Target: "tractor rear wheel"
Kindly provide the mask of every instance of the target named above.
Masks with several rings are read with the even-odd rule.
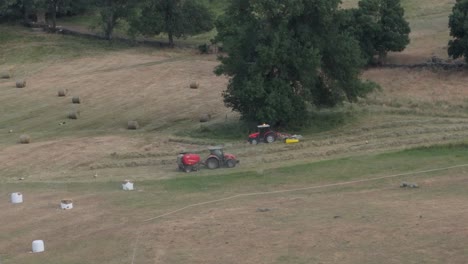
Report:
[[[215,169],[219,167],[219,161],[215,158],[209,158],[206,162],[207,167],[210,169]]]
[[[229,168],[234,168],[236,165],[236,161],[232,159],[230,159],[226,161],[226,166]]]
[[[265,141],[268,143],[273,143],[275,140],[275,136],[271,134],[270,134],[266,136]]]

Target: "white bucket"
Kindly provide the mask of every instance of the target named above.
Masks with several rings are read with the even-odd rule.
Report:
[[[17,192],[11,194],[11,203],[16,204],[18,204],[23,202],[23,195],[21,193]]]
[[[62,200],[61,203],[61,209],[66,210],[72,209],[73,207],[73,205],[72,200]]]
[[[133,182],[128,181],[130,180],[125,180],[122,184],[122,189],[126,191],[134,190],[134,186]]]
[[[44,241],[42,240],[34,240],[32,243],[32,252],[35,253],[43,252],[45,249],[44,245]]]

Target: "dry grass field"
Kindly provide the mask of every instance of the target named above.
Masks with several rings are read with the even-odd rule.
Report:
[[[13,78],[0,80],[0,258],[2,264],[24,263],[47,264],[109,263],[113,264],[186,263],[465,263],[468,258],[467,244],[468,198],[468,166],[346,185],[291,192],[248,196],[196,206],[150,221],[145,220],[194,204],[246,193],[264,192],[330,184],[454,166],[467,163],[468,112],[467,72],[423,69],[368,69],[362,77],[380,83],[381,89],[355,104],[346,104],[335,109],[315,111],[309,128],[297,132],[304,135],[304,140],[294,146],[278,143],[252,146],[244,142],[248,132],[238,121],[238,115],[223,106],[221,95],[228,80],[212,74],[217,62],[214,55],[203,56],[190,49],[160,50],[103,43],[32,32],[18,27],[0,26],[0,72],[11,70]],[[433,55],[446,59],[448,15],[455,0],[434,1],[402,0],[412,29],[410,46],[403,53],[389,54],[388,61],[394,63],[418,63],[427,61]],[[224,143],[227,151],[238,155],[242,163],[234,169],[208,170],[186,174],[176,170],[175,157],[178,152],[189,150],[207,154],[206,147]],[[46,253],[31,254],[31,241],[42,238],[46,244]],[[9,204],[9,193],[20,191],[24,194],[25,202],[19,205]],[[125,178],[135,181],[136,192],[120,191],[120,184]],[[60,199],[73,199],[75,208],[69,211],[59,210]],[[417,182],[421,188],[409,189],[399,187],[401,181]],[[140,128],[135,131],[126,129],[129,120],[137,120]],[[15,88],[16,79],[27,79],[26,88]],[[25,134],[31,137],[30,144],[19,144],[20,136]],[[201,125],[199,116],[210,113],[212,120]],[[67,119],[69,111],[79,111],[78,120]],[[65,97],[56,96],[59,89],[68,89]],[[72,104],[72,96],[80,96],[81,104]],[[199,89],[189,89],[191,82],[199,82]],[[357,1],[344,1],[344,7],[354,6]]]

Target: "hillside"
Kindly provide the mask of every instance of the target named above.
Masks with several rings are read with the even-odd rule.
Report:
[[[238,116],[223,106],[221,95],[227,80],[212,73],[217,63],[215,56],[201,56],[190,50],[157,50],[149,48],[134,48],[119,44],[109,45],[105,42],[96,42],[64,36],[56,36],[3,26],[2,50],[6,51],[1,59],[1,70],[12,70],[14,78],[1,81],[0,111],[4,113],[0,122],[0,130],[5,136],[0,139],[3,148],[0,154],[8,179],[13,180],[20,175],[36,180],[52,178],[71,177],[76,180],[82,175],[93,175],[97,172],[107,175],[127,174],[120,169],[129,167],[137,178],[153,177],[155,173],[165,177],[175,174],[171,165],[175,154],[183,150],[203,150],[208,144],[229,143],[229,150],[238,153],[244,161],[243,168],[248,169],[262,159],[266,167],[277,166],[283,162],[317,159],[338,155],[347,155],[351,148],[360,149],[364,152],[376,152],[434,143],[445,143],[465,137],[467,92],[463,87],[468,79],[463,72],[395,69],[371,69],[363,74],[363,78],[377,81],[383,88],[356,105],[348,105],[338,109],[316,112],[311,129],[299,132],[306,135],[306,140],[298,146],[264,146],[253,149],[243,143],[248,129],[236,125]],[[407,16],[412,26],[410,47],[401,54],[389,54],[389,61],[409,63],[425,61],[435,54],[442,54],[448,39],[447,18],[453,1],[438,1],[431,5],[422,5],[406,0]],[[33,143],[27,146],[16,144],[21,133],[31,135]],[[126,123],[130,120],[137,120],[143,128],[138,131],[126,131]],[[14,89],[14,80],[26,77],[28,85],[25,89]],[[206,112],[214,117],[208,124],[199,124],[198,117]],[[82,116],[77,120],[67,120],[67,113],[78,109]],[[83,102],[80,106],[71,104],[71,96],[80,96]],[[58,89],[68,89],[68,96],[64,98],[57,97]],[[188,89],[189,84],[194,81],[201,83],[199,89]],[[57,164],[44,166],[44,160],[57,159]],[[352,6],[354,2],[350,1],[343,6]],[[277,151],[283,154],[278,158]]]

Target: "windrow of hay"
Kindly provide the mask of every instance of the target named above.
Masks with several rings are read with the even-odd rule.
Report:
[[[26,134],[22,135],[21,134],[19,141],[19,143],[24,144],[29,144],[31,141],[31,139],[29,135],[24,135]]]
[[[139,123],[136,121],[128,121],[127,126],[128,129],[131,130],[135,130],[139,129]]]
[[[18,88],[22,88],[26,87],[26,80],[17,80],[16,83],[16,87]]]
[[[68,113],[68,117],[69,119],[73,119],[75,120],[79,118],[80,114],[81,113],[77,110],[74,110]]]
[[[192,89],[198,89],[199,87],[199,83],[197,82],[191,82],[189,87]]]
[[[59,89],[57,93],[58,97],[65,97],[68,91],[67,89]]]
[[[75,104],[81,104],[81,100],[79,96],[74,96],[72,99],[72,103]]]

